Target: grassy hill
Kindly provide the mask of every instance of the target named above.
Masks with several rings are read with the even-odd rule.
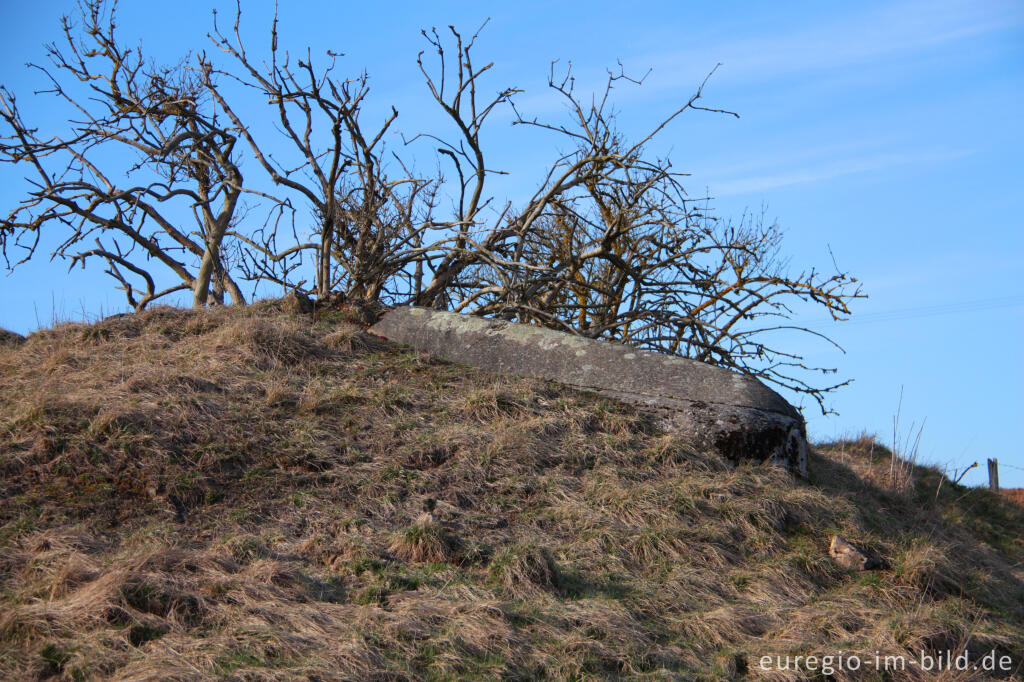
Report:
[[[778,669],[777,655],[904,656],[969,653],[972,664],[993,650],[1012,659],[1014,680],[1024,674],[1024,511],[988,491],[956,486],[932,469],[916,467],[906,491],[888,488],[889,451],[867,439],[817,446],[809,482],[773,467],[735,466],[711,453],[695,451],[632,407],[544,382],[488,374],[411,352],[367,335],[345,310],[312,317],[286,315],[267,302],[244,310],[188,311],[164,308],[87,325],[63,325],[0,351],[0,679],[432,679],[493,678],[802,679],[815,673]],[[826,550],[836,532],[887,559],[889,570],[849,572],[836,566]],[[833,670],[834,679],[936,679],[915,664],[902,671]],[[977,670],[946,679],[985,678]]]

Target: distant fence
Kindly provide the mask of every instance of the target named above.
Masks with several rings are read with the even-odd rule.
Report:
[[[1001,489],[999,484],[998,459],[994,458],[988,459],[989,481],[989,489],[1000,494],[1017,505],[1024,506],[1024,488],[1015,488]],[[1014,469],[1024,471],[1024,468],[1009,464],[1004,464],[1004,466]]]
[[[1021,506],[1024,506],[1024,488],[1000,488],[998,474],[998,459],[988,459],[990,475],[989,486],[991,490],[999,493],[1011,501]],[[1003,466],[1020,471],[1024,471],[1024,467],[1004,463]]]

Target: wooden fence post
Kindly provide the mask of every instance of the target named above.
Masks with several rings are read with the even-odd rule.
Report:
[[[998,466],[998,459],[989,458],[988,461],[989,487],[994,492],[999,492]]]

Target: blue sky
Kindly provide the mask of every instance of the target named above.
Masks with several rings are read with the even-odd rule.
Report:
[[[812,436],[827,438],[870,431],[890,443],[902,386],[901,433],[924,422],[919,458],[951,468],[981,462],[965,481],[981,484],[987,456],[1000,458],[1002,485],[1024,487],[1024,453],[1019,434],[1024,412],[1024,7],[1019,1],[789,3],[589,3],[585,6],[522,2],[485,7],[482,3],[282,3],[280,44],[294,50],[341,50],[343,73],[370,72],[374,107],[398,106],[398,131],[417,131],[442,125],[416,69],[415,56],[425,45],[419,29],[454,24],[468,33],[490,16],[477,48],[478,59],[495,61],[490,87],[517,86],[526,91],[515,100],[524,114],[558,118],[563,106],[544,87],[551,59],[572,60],[579,89],[597,89],[618,59],[635,75],[651,70],[642,88],[617,88],[614,98],[624,132],[637,136],[681,104],[716,65],[722,63],[704,92],[706,105],[737,111],[740,119],[690,111],[662,134],[653,151],[670,154],[676,168],[691,173],[687,187],[695,194],[709,193],[721,218],[764,209],[786,232],[784,250],[795,268],[830,265],[830,248],[840,266],[860,278],[870,298],[856,304],[851,322],[831,324],[812,310],[799,319],[839,341],[846,354],[807,339],[792,342],[810,361],[836,367],[855,383],[833,395],[830,404],[840,415],[821,417],[814,405],[804,404]],[[58,320],[118,312],[124,304],[105,276],[38,259],[0,278],[0,326],[24,332]],[[21,3],[2,1],[0,17],[8,32],[0,51],[0,81],[18,94],[27,116],[45,126],[61,123],[48,98],[30,95],[39,82],[23,63],[44,60],[43,43],[58,39],[59,15],[74,11],[74,3],[55,0]],[[120,11],[122,36],[141,39],[147,53],[168,61],[187,49],[209,49],[210,8],[219,5],[223,21],[232,17],[233,3],[189,0],[172,5],[125,1]],[[509,126],[511,115],[497,114],[484,138],[491,166],[511,172],[499,191],[515,200],[532,190],[536,171],[558,151],[549,137]],[[262,50],[272,2],[246,2],[243,27]],[[0,166],[0,199],[6,208],[24,191],[20,170]]]

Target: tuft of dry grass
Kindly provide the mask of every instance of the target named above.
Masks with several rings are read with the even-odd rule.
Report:
[[[269,301],[243,309],[180,310],[167,308],[42,331],[0,352],[0,675],[5,679],[620,679],[806,679],[808,671],[760,669],[761,656],[859,654],[866,656],[995,650],[1018,666],[1006,677],[1020,679],[1024,647],[1024,511],[989,491],[965,488],[910,460],[899,490],[891,484],[892,453],[868,436],[817,446],[810,482],[773,467],[736,466],[654,426],[656,421],[633,407],[537,380],[489,375],[394,346],[365,332],[357,315],[287,316]],[[826,555],[831,535],[838,533],[886,559],[892,570],[849,573]],[[930,679],[912,666],[887,679]],[[864,679],[846,670],[833,679]]]
[[[537,545],[536,541],[522,540],[498,550],[487,565],[490,579],[505,595],[514,600],[523,600],[545,593],[557,593],[563,582],[562,571],[549,548]]]
[[[432,562],[432,563],[457,561],[459,545],[458,540],[448,532],[430,513],[426,512],[419,517],[410,525],[396,532],[390,546],[390,551],[398,558],[408,562],[417,563]]]

